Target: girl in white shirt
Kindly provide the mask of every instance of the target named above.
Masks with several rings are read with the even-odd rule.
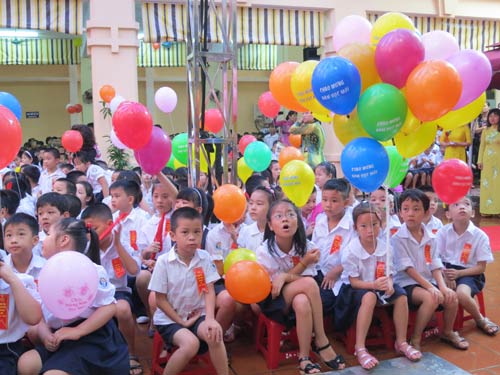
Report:
[[[86,173],[87,181],[91,184],[93,188],[93,192],[96,197],[96,201],[100,202],[109,195],[109,188],[105,173],[105,172],[102,168],[95,164],[93,164],[94,160],[91,154],[84,151],[80,151],[75,154],[73,160],[76,169]]]

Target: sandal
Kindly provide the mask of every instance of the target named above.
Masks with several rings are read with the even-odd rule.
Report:
[[[362,368],[366,370],[370,370],[376,367],[379,363],[377,359],[369,353],[367,349],[365,348],[357,348],[359,349],[355,349],[355,357],[356,355],[358,361]]]
[[[142,375],[143,373],[143,369],[142,365],[139,360],[137,356],[133,355],[129,355],[130,367],[130,375]]]
[[[403,355],[409,360],[413,362],[415,362],[419,361],[422,357],[422,353],[418,350],[405,341],[400,344],[395,343],[395,350],[398,355]]]
[[[302,375],[313,374],[320,373],[321,369],[319,365],[312,362],[311,358],[308,356],[300,358],[299,357],[298,363],[299,361],[299,370]],[[304,368],[301,365],[301,363],[306,361],[310,362],[306,364]]]
[[[330,368],[334,370],[341,370],[345,368],[345,360],[342,355],[338,354],[334,359],[328,361],[324,360],[320,353],[320,352],[332,347],[330,343],[318,348],[313,342],[312,349],[312,351],[319,356],[320,359]]]
[[[457,349],[462,350],[466,350],[469,348],[469,344],[466,340],[466,339],[460,336],[457,331],[453,331],[448,334],[444,334],[440,336],[441,341],[448,343],[448,344]]]
[[[499,330],[499,326],[490,320],[486,317],[482,319],[477,321],[476,322],[477,327],[485,333],[491,336],[495,336],[498,332]]]

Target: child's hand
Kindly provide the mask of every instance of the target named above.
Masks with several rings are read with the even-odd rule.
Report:
[[[288,275],[285,273],[281,273],[273,280],[272,285],[272,292],[271,290],[272,298],[274,299],[279,296],[280,292],[284,285],[287,277]]]
[[[47,336],[42,339],[42,342],[46,349],[51,352],[55,352],[58,348],[59,346],[60,345],[56,343],[56,339],[54,334],[52,332],[51,334]]]
[[[81,337],[80,331],[75,327],[62,327],[54,333],[55,340],[55,344],[58,346],[60,345],[62,341],[67,340],[76,341],[80,339]]]
[[[222,329],[218,322],[214,319],[207,319],[205,320],[206,326],[206,331],[207,339],[212,342],[217,343],[221,342],[223,338],[223,334]]]
[[[375,280],[374,283],[374,289],[377,290],[386,291],[390,289],[389,280],[390,279],[386,276],[382,277],[380,277]]]
[[[332,289],[334,285],[337,280],[337,278],[334,272],[333,273],[331,269],[324,277],[321,286],[322,289]]]
[[[115,233],[114,239],[114,243],[116,247],[117,244],[121,244],[121,236],[122,226],[121,224],[117,224],[114,228],[114,235]]]
[[[429,288],[427,290],[431,295],[433,299],[433,301],[439,304],[443,303],[444,297],[440,290],[433,286]]]
[[[306,235],[307,237],[311,236],[314,231],[314,229],[315,223],[313,223],[309,225],[306,230]]]
[[[193,312],[188,315],[188,319],[184,321],[184,322],[183,326],[187,328],[191,327],[198,319],[201,315],[201,311],[199,310],[194,312]]]
[[[149,254],[150,256],[152,253],[156,253],[160,251],[160,243],[156,241],[155,241],[151,243],[151,244],[146,250]]]
[[[441,290],[442,296],[443,294],[444,303],[449,304],[454,302],[457,301],[458,298],[456,292],[447,287],[446,287]]]
[[[147,260],[145,260],[144,259],[143,264],[147,267],[148,271],[152,272],[154,268],[156,261],[151,259]]]
[[[447,287],[453,290],[456,290],[456,281],[454,280],[449,280],[446,276],[445,279],[445,283]]]
[[[13,278],[17,277],[14,273],[11,267],[3,262],[4,261],[0,261],[0,278],[4,280],[7,284],[10,284],[12,282]]]
[[[455,269],[444,269],[443,272],[446,278],[446,279],[451,281],[456,280],[459,276],[459,271]]]
[[[388,289],[385,290],[385,294],[386,296],[390,296],[394,294],[394,292],[393,281],[391,277],[388,277]]]
[[[320,258],[320,250],[318,249],[313,249],[308,251],[307,251],[303,258],[302,257],[302,262],[307,266],[314,264],[318,262]]]

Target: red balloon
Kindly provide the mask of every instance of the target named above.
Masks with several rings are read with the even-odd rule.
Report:
[[[261,113],[270,118],[276,117],[279,113],[281,107],[277,100],[275,99],[270,91],[267,91],[260,96],[258,102],[258,106]]]
[[[447,204],[451,204],[456,202],[467,195],[472,185],[473,179],[472,169],[463,161],[459,159],[449,159],[441,162],[434,170],[432,176],[432,184],[436,193],[441,200]]]
[[[158,50],[161,46],[161,44],[156,42],[151,44],[153,45],[152,46],[154,50]]]
[[[222,129],[224,125],[224,119],[222,114],[217,108],[213,108],[205,111],[205,129],[213,133],[217,133],[222,130]]]
[[[76,109],[75,106],[74,106],[70,104],[69,103],[66,107],[66,109],[69,114],[73,114],[76,113]]]
[[[226,223],[235,223],[243,217],[246,211],[246,198],[243,192],[235,185],[229,184],[225,184],[216,189],[213,195],[214,205],[214,209],[213,211],[217,218]]]
[[[271,290],[271,284],[270,277],[267,271],[263,266],[256,262],[247,260],[243,260],[236,263],[231,266],[225,276],[225,285],[229,294],[237,301],[246,304],[257,303],[263,301],[269,294]]]
[[[65,131],[61,139],[62,146],[69,152],[77,152],[82,148],[83,144],[83,138],[80,132],[75,130],[68,130],[66,131]]]
[[[16,156],[20,149],[22,142],[22,130],[19,121],[12,111],[11,111],[6,107],[0,104],[0,135],[1,133],[0,142],[0,170],[10,164]]]
[[[245,150],[248,145],[249,144],[258,140],[253,135],[247,134],[242,137],[239,142],[238,145],[240,153],[243,154]]]
[[[152,117],[147,108],[141,103],[126,101],[121,103],[113,115],[112,122],[116,135],[123,144],[132,149],[137,150],[142,148],[148,143],[152,133],[153,123]]]
[[[75,110],[75,113],[81,113],[83,109],[82,105],[80,104],[76,104],[73,106]]]

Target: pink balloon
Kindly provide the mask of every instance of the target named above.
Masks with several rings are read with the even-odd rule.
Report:
[[[159,173],[167,163],[169,161],[172,150],[172,145],[170,139],[161,128],[154,126],[151,137],[148,143],[143,148],[134,151],[134,156],[144,172],[151,175],[155,175]]]
[[[455,37],[451,34],[445,31],[440,30],[436,30],[423,34],[421,40],[425,50],[425,60],[432,60],[437,59],[446,60],[455,53],[459,52],[460,48],[458,42]]]
[[[155,96],[155,102],[158,108],[163,112],[167,113],[171,113],[175,108],[177,104],[177,95],[175,91],[169,87],[162,87],[156,91]]]
[[[241,154],[244,154],[244,152],[247,146],[251,143],[257,141],[257,138],[252,135],[248,134],[247,134],[242,137],[241,138],[238,144],[239,150]]]
[[[127,146],[122,143],[118,138],[115,133],[114,129],[111,129],[110,134],[110,139],[112,144],[116,147],[122,150],[127,148]]]
[[[38,284],[39,293],[45,307],[58,318],[68,320],[76,318],[93,303],[97,293],[99,278],[96,266],[92,262],[87,256],[75,251],[63,251],[54,255],[45,263],[39,275]]]
[[[372,24],[365,18],[357,15],[351,15],[342,19],[335,28],[333,34],[333,47],[335,51],[339,51],[344,46],[353,43],[371,44],[370,40],[372,28]]]
[[[415,33],[406,29],[396,29],[384,35],[377,45],[375,52],[375,63],[379,74],[383,82],[391,84],[399,88],[403,88],[406,84],[407,78],[415,67],[423,61],[425,52],[422,43]]]
[[[487,88],[491,82],[492,74],[492,67],[490,62],[484,53],[473,50],[462,50],[449,58],[448,62],[452,64],[457,70],[462,81],[462,93],[460,99],[453,109],[455,110],[463,107],[478,98]]]
[[[276,117],[279,112],[281,107],[270,91],[268,91],[262,94],[261,94],[258,100],[258,106],[261,113],[267,117],[272,118]]]

